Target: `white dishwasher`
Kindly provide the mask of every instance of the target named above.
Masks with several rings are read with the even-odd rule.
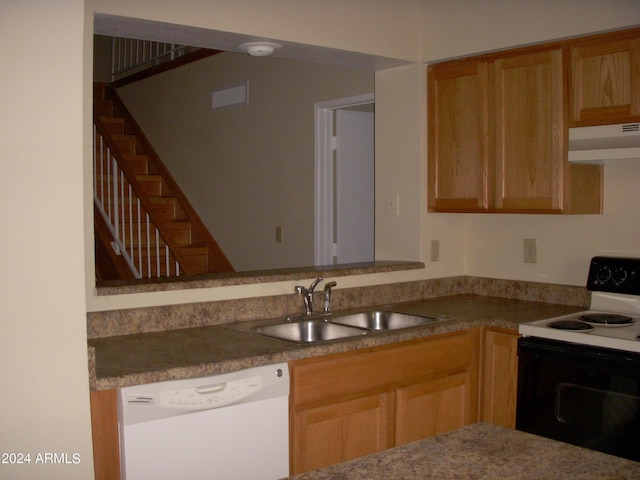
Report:
[[[217,480],[269,480],[289,476],[288,408],[289,376],[287,363],[280,363],[207,377],[162,382],[119,389],[118,406],[122,480],[198,479]]]

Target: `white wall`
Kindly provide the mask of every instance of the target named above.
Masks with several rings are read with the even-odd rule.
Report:
[[[0,478],[88,479],[93,475],[89,414],[89,391],[87,369],[86,320],[84,265],[83,159],[85,152],[83,128],[90,119],[84,106],[84,12],[82,0],[42,1],[3,0],[0,4],[0,165],[0,209],[3,222],[0,253],[0,447],[2,453],[30,453],[32,463],[19,465],[0,464]],[[55,453],[70,464],[37,463],[38,454]],[[80,463],[73,464],[75,453]]]

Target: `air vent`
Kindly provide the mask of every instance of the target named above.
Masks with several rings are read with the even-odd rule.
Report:
[[[640,123],[633,123],[631,124],[623,124],[622,127],[622,132],[639,132],[640,130]]]

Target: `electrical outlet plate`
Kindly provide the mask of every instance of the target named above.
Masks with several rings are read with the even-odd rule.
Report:
[[[524,263],[533,264],[537,263],[537,252],[536,239],[529,238],[523,240],[523,257]]]
[[[432,262],[438,262],[439,260],[439,240],[431,240],[431,253],[430,258]]]

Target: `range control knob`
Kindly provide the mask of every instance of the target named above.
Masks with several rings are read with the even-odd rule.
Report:
[[[613,281],[616,285],[620,285],[621,284],[627,280],[628,276],[627,270],[621,267],[613,271],[612,276]]]
[[[596,276],[596,278],[597,282],[603,284],[607,282],[612,277],[612,273],[609,267],[607,266],[603,266],[597,271]]]

